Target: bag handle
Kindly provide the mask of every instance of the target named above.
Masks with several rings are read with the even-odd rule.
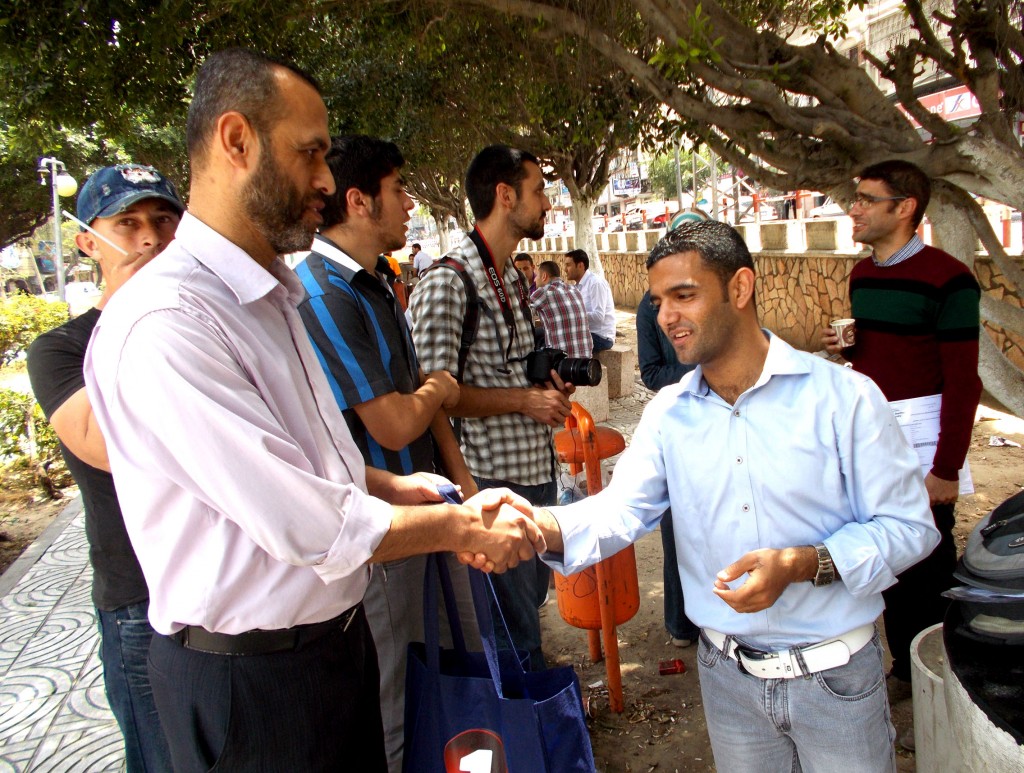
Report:
[[[439,624],[437,602],[437,584],[439,579],[455,649],[460,656],[466,654],[464,634],[447,565],[440,554],[428,554],[425,572],[424,585],[424,633],[428,668],[439,674],[440,664]],[[520,661],[518,653],[514,648],[514,642],[498,603],[491,579],[481,571],[469,568],[468,572],[471,591],[485,656],[496,693],[500,698],[504,697],[498,650],[490,604],[492,598],[507,640],[513,644],[515,669],[505,677],[512,678],[523,695],[528,697],[525,681],[525,672]],[[455,504],[461,504],[462,500],[456,488],[448,483],[437,487],[445,501]]]

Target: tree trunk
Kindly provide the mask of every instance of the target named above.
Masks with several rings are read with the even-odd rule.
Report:
[[[586,196],[581,193],[572,197],[572,213],[575,230],[575,235],[574,239],[576,248],[586,251],[590,259],[590,269],[599,276],[603,276],[603,268],[598,251],[596,238],[593,226],[593,214],[594,206],[598,203],[597,198]]]
[[[433,218],[436,226],[439,243],[439,257],[446,255],[450,248],[450,243],[448,225],[449,218],[446,214],[439,216],[436,214],[432,213]]]
[[[1006,358],[998,349],[983,326],[980,332],[979,363],[978,369],[985,389],[1016,416],[1024,416],[1024,373]],[[949,203],[939,190],[933,197],[928,212],[933,228],[935,246],[944,250],[974,269],[974,258],[977,235],[966,213]]]

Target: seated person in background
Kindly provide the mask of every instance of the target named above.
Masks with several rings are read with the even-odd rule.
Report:
[[[615,313],[613,296],[607,281],[589,270],[590,258],[584,250],[576,249],[566,253],[564,263],[567,280],[574,281],[584,300],[595,353],[609,349],[613,346],[616,333],[615,328]]]
[[[568,284],[561,278],[558,264],[553,261],[544,261],[537,269],[537,288],[531,295],[530,304],[542,322],[545,346],[562,350],[571,358],[588,358],[592,356],[593,346],[586,310],[582,296],[576,287]]]

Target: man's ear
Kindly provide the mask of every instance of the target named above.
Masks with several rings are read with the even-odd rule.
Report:
[[[90,257],[94,257],[96,250],[96,239],[88,232],[83,231],[75,235],[74,240],[77,247],[83,252]]]
[[[350,187],[344,193],[344,198],[346,205],[346,212],[350,215],[355,214],[372,217],[375,213],[375,206],[372,197],[366,194],[355,187]]]
[[[745,308],[753,302],[755,287],[755,274],[749,267],[740,267],[729,281],[729,300],[739,309]]]
[[[516,205],[517,195],[514,187],[505,183],[498,183],[496,187],[496,204],[500,204],[508,209],[512,209]]]
[[[248,119],[241,113],[237,111],[228,111],[218,118],[215,135],[215,148],[233,166],[240,169],[253,169],[258,162],[259,138]]]
[[[900,209],[900,216],[905,217],[912,222],[920,204],[915,198],[911,197],[898,202]]]

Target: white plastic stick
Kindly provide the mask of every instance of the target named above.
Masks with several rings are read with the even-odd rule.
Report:
[[[83,228],[91,233],[122,254],[128,256],[128,252],[119,246],[115,244],[109,239],[70,213],[66,210],[61,210],[63,215],[76,223]]]

